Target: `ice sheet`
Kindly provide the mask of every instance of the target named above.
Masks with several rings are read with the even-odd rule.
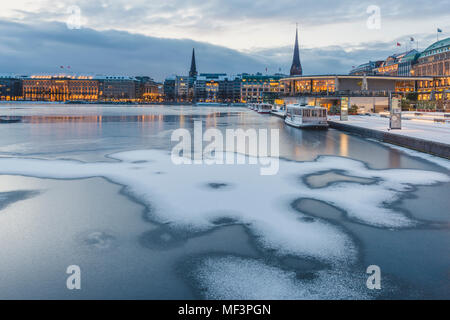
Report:
[[[412,227],[417,223],[411,218],[386,206],[402,197],[403,192],[411,190],[411,185],[427,185],[449,181],[449,177],[441,173],[416,170],[371,170],[359,161],[338,157],[321,157],[312,162],[299,162],[280,160],[280,172],[274,176],[261,176],[258,165],[173,165],[169,152],[158,150],[139,150],[110,155],[117,161],[86,163],[68,160],[50,160],[15,158],[0,158],[0,174],[20,175],[56,179],[76,179],[100,176],[126,187],[126,191],[150,208],[150,219],[160,223],[167,223],[172,228],[193,232],[210,230],[216,226],[213,222],[222,218],[230,218],[246,225],[260,245],[281,255],[289,254],[317,259],[336,264],[351,263],[356,259],[356,248],[350,237],[339,228],[321,219],[309,220],[300,218],[307,216],[291,208],[292,202],[300,198],[312,198],[332,204],[346,211],[349,218],[372,226],[392,228]],[[323,172],[328,170],[338,170],[350,176],[377,179],[377,184],[365,185],[345,182],[319,189],[310,189],[300,178],[310,174]],[[210,187],[213,185],[227,185],[223,188]]]

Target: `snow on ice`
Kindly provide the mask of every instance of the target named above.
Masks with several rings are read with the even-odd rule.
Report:
[[[260,245],[280,255],[288,254],[316,259],[334,264],[353,263],[356,258],[356,247],[349,235],[339,228],[321,219],[316,219],[312,222],[305,219],[306,215],[293,209],[291,203],[299,198],[311,198],[326,202],[346,211],[349,219],[377,227],[396,228],[411,227],[417,224],[413,219],[385,205],[400,199],[403,192],[412,190],[413,185],[428,185],[450,181],[449,177],[442,173],[403,169],[371,170],[362,162],[340,157],[321,157],[312,162],[299,162],[280,160],[280,172],[274,176],[260,176],[258,166],[246,165],[173,165],[170,152],[158,150],[144,150],[119,153],[109,156],[116,162],[102,162],[86,163],[69,160],[49,160],[18,158],[0,158],[0,174],[31,176],[41,178],[68,179],[80,179],[94,177],[103,177],[126,188],[127,192],[151,208],[149,218],[157,222],[168,224],[171,228],[194,232],[211,230],[216,227],[215,221],[226,218],[245,224],[255,236]],[[338,182],[323,188],[310,188],[301,178],[309,175],[338,169],[341,174],[376,180],[371,184],[362,184],[350,182]],[[217,189],[210,186],[224,186]]]

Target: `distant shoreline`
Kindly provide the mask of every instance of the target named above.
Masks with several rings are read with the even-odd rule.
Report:
[[[106,101],[84,102],[77,102],[47,101],[27,101],[23,100],[15,101],[11,101],[1,100],[0,104],[44,104],[67,105],[196,105],[188,102],[184,103],[162,102],[114,102]]]
[[[178,106],[196,106],[200,107],[204,106],[215,107],[213,106],[228,107],[242,107],[246,104],[238,103],[234,103],[224,104],[220,103],[214,104],[200,103],[200,104],[189,102],[121,102],[99,101],[90,102],[74,101],[27,101],[23,100],[15,101],[9,101],[1,100],[0,104],[34,104],[38,105],[43,104],[61,105],[68,106],[72,105],[77,106],[100,105],[107,106],[107,105],[116,106],[150,106],[155,105]]]

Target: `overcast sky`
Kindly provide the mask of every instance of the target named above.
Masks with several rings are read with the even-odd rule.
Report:
[[[417,43],[409,43],[409,37],[415,37],[421,50],[436,41],[436,30],[439,26],[444,31],[439,37],[447,37],[450,33],[450,13],[448,0],[435,0],[431,3],[416,0],[376,1],[346,0],[251,0],[81,0],[77,1],[15,0],[2,3],[0,14],[0,73],[54,73],[63,71],[59,66],[71,66],[72,72],[87,74],[114,74],[149,75],[159,80],[173,73],[182,74],[187,73],[192,47],[196,47],[199,72],[263,72],[275,73],[281,68],[282,72],[288,72],[291,61],[296,22],[300,27],[301,56],[304,72],[308,74],[347,73],[352,66],[371,60],[380,59],[411,46],[416,47]],[[376,5],[380,11],[380,21],[375,11],[366,9]],[[398,42],[402,43],[401,49],[394,46]]]

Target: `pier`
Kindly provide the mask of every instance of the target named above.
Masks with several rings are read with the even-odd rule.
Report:
[[[357,134],[366,137],[422,152],[445,158],[450,159],[450,134],[449,125],[445,123],[435,123],[431,121],[423,120],[403,120],[403,130],[389,130],[389,118],[374,116],[350,116],[348,121],[340,121],[338,117],[332,116],[328,122],[331,128]]]

